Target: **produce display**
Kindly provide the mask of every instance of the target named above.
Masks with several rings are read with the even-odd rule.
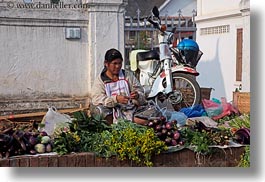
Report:
[[[104,157],[109,157],[112,155],[116,155],[119,159],[123,160],[128,159],[134,161],[138,164],[149,166],[153,165],[151,158],[155,155],[157,155],[164,151],[166,151],[168,148],[163,141],[160,140],[156,135],[153,129],[136,124],[131,122],[132,121],[120,120],[116,125],[112,125],[112,129],[109,131],[103,131],[101,134],[101,140],[99,149],[104,147],[108,153],[102,153],[100,149],[97,153]]]
[[[114,155],[122,160],[127,159],[134,161],[139,164],[148,166],[152,166],[151,157],[160,153],[167,150],[167,146],[156,136],[153,130],[148,127],[136,124],[126,120],[119,120],[118,124],[114,124],[110,126],[107,125],[105,121],[98,117],[93,118],[88,116],[82,112],[74,113],[75,118],[70,125],[69,130],[63,130],[55,136],[54,141],[54,151],[60,154],[64,154],[72,152],[94,152],[97,156],[104,157],[110,157]]]
[[[175,146],[178,144],[183,145],[183,140],[181,140],[180,133],[177,126],[177,121],[175,120],[168,121],[167,122],[166,117],[162,116],[149,121],[147,125],[147,126],[153,128],[154,131],[158,138],[166,143],[166,145],[171,146]]]
[[[72,152],[92,152],[101,157],[107,157],[116,156],[121,160],[131,160],[141,165],[152,166],[152,158],[157,155],[170,149],[170,148],[187,147],[195,152],[204,155],[212,151],[210,146],[217,145],[228,145],[232,141],[242,144],[250,145],[250,115],[238,116],[234,116],[227,121],[220,122],[216,128],[208,127],[198,120],[191,125],[187,125],[179,127],[176,120],[168,120],[163,116],[150,119],[146,126],[139,125],[127,120],[119,120],[118,124],[107,125],[109,124],[99,116],[93,117],[88,115],[83,110],[73,113],[72,123],[68,123],[68,127],[63,127],[56,130],[53,136],[48,136],[45,131],[39,131],[35,129],[26,130],[21,128],[4,128],[0,133],[0,158],[7,158],[12,156],[28,154],[33,155],[54,152],[60,155],[68,154]],[[241,165],[248,165],[249,154],[246,152],[246,156],[242,156],[242,160]]]
[[[0,133],[0,152],[1,158],[19,155],[27,154],[31,154],[33,155],[39,153],[51,152],[52,150],[52,141],[50,137],[49,136],[48,137],[46,132],[31,131],[15,130],[12,128],[10,128]]]

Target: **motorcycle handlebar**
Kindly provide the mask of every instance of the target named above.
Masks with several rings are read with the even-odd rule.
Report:
[[[156,28],[161,31],[161,28],[159,23],[154,21],[149,17],[147,20],[149,22]]]
[[[154,28],[158,29],[159,31],[163,33],[164,36],[166,34],[168,37],[167,42],[170,42],[171,37],[172,33],[173,32],[168,32],[164,30],[162,30],[160,23],[161,22],[153,21],[151,18],[150,16],[147,20],[149,22],[154,26]]]

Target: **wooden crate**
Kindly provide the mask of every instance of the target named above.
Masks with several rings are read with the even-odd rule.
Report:
[[[234,104],[238,109],[240,113],[250,113],[250,92],[233,92],[233,102]]]

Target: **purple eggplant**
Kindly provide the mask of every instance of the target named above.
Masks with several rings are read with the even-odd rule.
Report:
[[[237,130],[234,135],[235,136],[234,138],[238,143],[243,144],[250,144],[250,130],[247,128],[241,128]]]

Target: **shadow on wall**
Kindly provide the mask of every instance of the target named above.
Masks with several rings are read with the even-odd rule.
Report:
[[[216,48],[214,49],[209,50],[205,51],[201,50],[206,53],[203,54],[207,54],[207,51],[212,51],[216,50],[215,52],[215,56],[211,59],[204,61],[199,62],[197,66],[197,69],[200,74],[197,78],[197,80],[200,86],[203,87],[209,88],[213,88],[212,92],[211,93],[211,98],[215,98],[219,99],[224,96],[226,96],[225,89],[224,79],[222,73],[220,65],[220,60],[221,62],[219,55],[219,45],[219,39],[218,39],[216,44]],[[202,58],[203,60],[203,55]]]

